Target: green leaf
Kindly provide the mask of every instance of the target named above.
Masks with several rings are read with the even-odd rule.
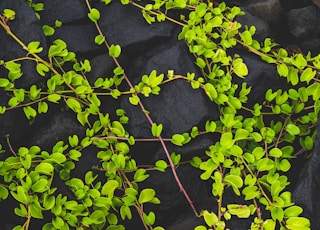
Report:
[[[300,128],[294,124],[288,124],[285,128],[285,129],[289,134],[294,136],[299,134],[300,132]]]
[[[263,225],[263,229],[270,230],[268,229],[272,230],[276,229],[276,222],[274,220],[270,219],[266,219],[265,221],[264,219]]]
[[[162,129],[163,128],[162,124],[156,125],[158,124],[154,123],[152,125],[152,135],[155,137],[159,137],[161,135]]]
[[[105,37],[101,35],[97,35],[95,38],[95,43],[98,45],[102,45],[104,43],[105,39]]]
[[[150,226],[154,224],[155,220],[155,216],[154,212],[150,211],[148,215],[145,213],[143,213],[143,218],[146,224],[146,225]]]
[[[207,83],[204,85],[204,89],[210,100],[212,101],[217,98],[218,94],[217,95],[217,91],[213,85],[209,83]]]
[[[276,98],[277,94],[277,92],[272,92],[272,89],[268,89],[265,94],[265,99],[270,102]]]
[[[66,101],[67,106],[75,112],[77,113],[81,112],[81,109],[82,107],[79,101],[73,98],[68,98]]]
[[[286,222],[286,227],[290,230],[305,230],[310,229],[310,220],[306,218],[302,217],[290,217]],[[309,228],[306,228],[307,227]]]
[[[183,135],[179,134],[174,134],[172,137],[171,142],[176,145],[179,146],[183,146],[183,142],[185,141],[185,137]]]
[[[158,13],[156,16],[158,22],[160,22],[165,21],[166,17],[167,16],[163,13]]]
[[[181,159],[181,155],[179,154],[174,153],[176,152],[172,152],[170,156],[171,159],[174,165],[178,165]]]
[[[257,167],[258,171],[267,171],[271,170],[275,166],[273,161],[271,159],[267,158],[263,158],[259,160],[257,164]]]
[[[119,184],[118,181],[114,180],[108,180],[103,186],[101,192],[102,195],[106,195],[110,198],[112,198],[114,194],[115,189],[118,188]]]
[[[138,200],[140,204],[142,204],[148,202],[149,202],[155,198],[155,194],[156,194],[154,189],[147,188],[142,190],[139,196],[139,199]]]
[[[13,82],[14,81],[17,79],[19,79],[22,75],[21,68],[21,64],[17,63],[13,62],[15,61],[10,61],[5,63],[5,68],[9,70],[8,76],[9,80]]]
[[[120,56],[121,52],[121,47],[118,45],[111,45],[109,49],[109,55],[112,57],[118,58]]]
[[[278,64],[277,67],[278,74],[283,77],[287,77],[289,72],[289,70],[286,64],[284,63],[280,63],[282,64]]]
[[[247,139],[249,135],[249,131],[245,129],[240,129],[242,128],[236,130],[235,138],[233,139],[237,140],[240,140]]]
[[[291,167],[291,166],[290,162],[286,159],[282,159],[277,166],[277,168],[283,172],[288,172]]]
[[[17,186],[16,189],[16,193],[12,191],[10,192],[11,194],[14,198],[15,199],[21,203],[24,203],[25,204],[29,202],[29,198],[26,193],[23,187],[21,186]]]
[[[204,69],[206,65],[205,61],[201,58],[199,56],[196,60],[196,64],[199,68]]]
[[[51,36],[55,33],[55,29],[52,27],[48,25],[43,25],[42,28],[43,32],[45,36]]]
[[[48,104],[46,102],[42,101],[38,102],[38,112],[39,114],[44,113],[46,113],[48,110]]]
[[[207,230],[207,228],[205,226],[201,225],[197,226],[193,229],[196,230]]]
[[[278,158],[282,156],[282,151],[278,148],[272,148],[269,152],[269,154],[270,156]]]
[[[131,97],[129,97],[129,102],[133,105],[138,105],[138,104],[140,100],[138,96],[134,94],[133,93]]]
[[[4,88],[8,86],[10,83],[10,81],[8,79],[4,78],[0,78],[0,87]]]
[[[57,94],[50,94],[50,96],[49,94],[47,98],[48,100],[49,101],[54,103],[58,103],[58,102],[61,98],[61,96]]]
[[[293,64],[300,69],[302,69],[306,67],[307,66],[307,62],[303,56],[303,55],[299,53],[298,55],[297,53],[297,55],[293,61]]]
[[[251,212],[250,207],[246,206],[247,205],[232,204],[228,204],[227,206],[227,210],[228,210],[230,214],[235,215],[239,218],[248,218],[250,216]]]
[[[34,183],[31,187],[32,191],[35,192],[42,193],[47,190],[49,189],[49,185],[48,187],[49,181],[45,179],[40,179]]]
[[[5,113],[6,111],[6,107],[4,106],[0,106],[0,115]],[[1,149],[0,152],[1,154]],[[0,144],[0,146],[1,146],[1,145]]]
[[[7,199],[8,195],[9,195],[8,190],[6,187],[0,184],[0,199],[4,200]]]
[[[141,169],[141,168],[137,170],[134,175],[134,181],[137,182],[141,182],[148,178],[149,176],[150,175],[146,174],[146,169]]]
[[[45,76],[45,75],[49,70],[49,68],[45,65],[41,63],[39,63],[36,65],[36,69],[39,74],[39,75],[44,76]]]
[[[274,220],[278,220],[280,223],[283,219],[284,215],[283,209],[280,207],[273,207],[271,210],[271,215]]]
[[[155,22],[155,17],[150,15],[149,11],[143,9],[142,12],[142,14],[148,24],[153,24],[151,23]],[[130,1],[128,0],[121,0],[121,2],[126,2],[126,3]]]
[[[237,58],[237,60],[236,58],[232,64],[232,66],[234,73],[238,76],[242,78],[248,75],[248,69],[246,65],[241,58]]]
[[[287,217],[296,217],[300,215],[303,211],[303,209],[301,207],[294,205],[290,207],[289,207],[284,210],[284,216]]]
[[[205,128],[206,132],[215,132],[216,128],[216,123],[213,121],[206,121]]]
[[[299,82],[298,69],[297,69],[293,67],[289,67],[289,72],[287,78],[288,82],[292,82],[290,83],[294,86],[298,84]]]
[[[23,107],[23,112],[24,110],[25,115],[29,121],[32,117],[33,118],[36,117],[37,113],[37,111],[30,106],[26,106],[28,107]]]
[[[91,221],[92,219],[92,223],[97,224],[101,224],[106,222],[106,220],[104,212],[100,210],[95,210],[90,216]]]
[[[198,17],[200,18],[204,16],[208,9],[208,7],[206,3],[202,2],[196,7],[195,11]]]
[[[96,23],[100,18],[100,14],[99,10],[98,10],[95,8],[91,8],[90,12],[88,14],[89,19],[93,22]]]
[[[56,20],[55,23],[55,27],[60,28],[62,26],[62,22],[60,20]]]
[[[173,1],[175,6],[179,8],[184,9],[186,7],[187,3],[187,1],[185,0],[175,0]]]
[[[158,171],[165,172],[165,170],[168,166],[167,162],[166,162],[163,160],[158,160],[157,162],[156,160],[155,167]]]
[[[258,187],[253,185],[251,185],[246,187],[242,190],[242,194],[245,195],[245,200],[251,200],[260,196],[261,195],[259,189],[258,191]]]
[[[45,196],[43,204],[43,207],[48,210],[52,209],[54,207],[55,203],[55,196]]]
[[[118,121],[114,121],[113,120],[111,129],[112,133],[113,133],[117,136],[121,137],[125,136],[125,130],[122,124]]]
[[[111,3],[111,0],[102,0],[103,3],[104,1],[105,5],[107,5]]]
[[[123,221],[126,217],[130,220],[132,219],[132,215],[131,211],[129,207],[125,205],[122,205],[120,209],[120,214]]]
[[[25,205],[24,205],[20,203],[20,208],[17,208],[17,206],[14,210],[15,214],[18,216],[23,217],[27,217],[28,213],[26,208]]]
[[[312,149],[314,145],[314,141],[312,137],[308,136],[306,136],[306,137],[303,141],[303,147],[307,150],[312,150]]]
[[[225,132],[227,133],[223,133],[221,136],[220,141],[221,145],[226,147],[228,149],[232,147],[235,141],[232,136],[232,133],[230,132]]]
[[[44,49],[41,47],[39,47],[40,43],[39,41],[32,41],[34,42],[30,42],[27,46],[28,52],[31,54],[39,53]]]
[[[308,85],[310,81],[315,77],[316,73],[315,69],[314,71],[309,67],[307,68],[306,68],[303,72],[300,77],[301,82],[305,82],[304,81],[308,83]]]
[[[239,157],[240,156],[244,153],[243,152],[242,148],[237,145],[233,145],[230,149],[230,153],[231,155]]]
[[[50,162],[52,159],[52,161],[57,163],[60,164],[64,163],[66,160],[66,156],[63,154],[59,152],[54,152],[56,153],[51,154],[49,160],[50,158]]]
[[[59,229],[63,229],[63,227],[65,223],[63,219],[60,217],[59,216],[55,217],[52,221],[52,225],[55,227],[53,228]]]
[[[49,163],[46,162],[42,162],[40,163],[36,166],[35,171],[40,173],[43,174],[47,175],[51,175],[54,169],[54,167]]]
[[[243,31],[245,32],[241,33],[241,38],[242,40],[245,44],[250,46],[252,43],[252,36],[250,32],[248,31]]]
[[[16,15],[15,11],[14,11],[10,9],[4,9],[3,12],[3,16],[5,17],[9,20],[14,20],[15,19],[15,15]]]
[[[213,227],[214,225],[218,223],[219,220],[217,216],[214,212],[209,212],[206,210],[204,210],[201,215],[203,216],[206,223],[209,227]]]
[[[13,97],[9,99],[8,104],[10,107],[14,107],[18,105],[19,103],[18,98],[17,97]]]
[[[63,57],[67,56],[68,55],[68,51],[66,49],[66,44],[63,40],[59,39],[58,39],[53,42],[53,43],[49,48],[48,57],[58,56]]]
[[[239,196],[240,194],[239,187],[240,189],[243,185],[243,181],[241,177],[240,176],[232,175],[228,175],[224,177],[224,182],[228,183],[227,184],[232,186],[233,190],[235,193],[235,194]]]

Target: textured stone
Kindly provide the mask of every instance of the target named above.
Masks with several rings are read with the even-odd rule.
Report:
[[[320,27],[319,25],[320,15],[319,11],[315,6],[311,5],[310,6],[302,8],[290,10],[287,14],[287,19],[291,34],[298,39],[314,38],[320,35]]]
[[[274,24],[274,25],[278,23],[281,18],[283,11],[279,0],[259,0],[257,1],[255,0],[247,6],[247,10],[252,13],[251,14],[261,18],[261,19],[266,21],[266,22]]]
[[[76,53],[82,55],[86,53],[88,55],[92,53],[93,53],[98,56],[99,55],[105,52],[106,52],[106,50],[102,50],[99,46],[95,44],[94,39],[97,33],[95,28],[93,24],[89,24],[77,25],[66,25],[56,30],[55,34],[50,38],[52,40],[57,39],[61,39],[65,41],[67,45],[68,50]]]
[[[58,141],[62,140],[66,142],[68,141],[68,136],[75,134],[79,136],[79,139],[84,136],[85,132],[85,128],[80,125],[79,124],[74,113],[67,112],[63,112],[57,113],[57,111],[51,111],[49,110],[48,114],[38,117],[35,123],[29,127],[25,134],[24,143],[32,143],[33,145],[37,145],[42,149],[50,152],[52,148]],[[38,130],[35,132],[33,134],[28,136],[28,133],[32,133],[33,130]]]
[[[100,7],[101,15],[105,15],[99,21],[102,30],[110,44],[119,44],[123,48],[133,53],[145,51],[154,45],[169,39],[171,35],[172,29],[174,28],[174,24],[166,22],[164,23],[156,23],[149,25],[142,16],[141,12],[139,9],[129,6],[124,6],[119,3],[121,2],[113,2],[106,8],[103,3]]]
[[[80,20],[87,19],[87,14],[88,10],[85,4],[85,1],[77,0],[70,0],[61,2],[61,1],[44,0],[40,1],[43,3],[45,7],[45,11],[41,12],[40,12],[42,24],[47,24],[53,26],[56,20],[60,21],[64,24],[76,23]]]
[[[303,53],[311,52],[312,56],[315,56],[319,54],[320,52],[320,38],[313,38],[309,39],[304,39],[300,41],[300,43],[301,49]]]

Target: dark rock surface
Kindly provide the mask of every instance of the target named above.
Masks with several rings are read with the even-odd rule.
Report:
[[[176,38],[181,28],[169,22],[148,25],[137,8],[122,5],[116,0],[107,7],[99,1],[94,1],[94,6],[100,10],[102,17],[99,23],[110,44],[118,44],[123,48],[120,60],[126,70],[127,75],[133,83],[139,82],[143,74],[148,74],[155,69],[159,73],[167,74],[167,70],[174,70],[175,74],[186,75],[188,71],[200,76],[200,72],[194,63],[194,58],[188,51],[187,46]],[[31,41],[40,41],[45,51],[52,40],[60,38],[66,41],[69,50],[76,52],[81,58],[89,57],[93,71],[87,74],[91,83],[100,77],[111,76],[115,66],[104,47],[94,44],[94,38],[97,34],[95,27],[87,18],[87,9],[84,1],[78,0],[59,1],[55,0],[43,0],[45,7],[45,13],[41,13],[41,24],[36,18],[33,10],[22,0],[1,0],[0,11],[7,7],[17,11],[17,19],[11,23],[12,29],[26,44]],[[236,1],[228,0],[228,4],[241,6],[247,13],[244,17],[239,17],[239,23],[257,26],[255,38],[262,42],[265,37],[278,37],[287,46],[293,45],[300,48],[305,52],[311,50],[314,56],[320,51],[320,16],[319,1],[266,0],[252,1]],[[187,81],[178,80],[162,86],[160,96],[151,96],[142,100],[155,122],[162,123],[164,128],[163,135],[169,138],[172,134],[188,132],[196,125],[203,128],[205,120],[216,120],[219,115],[216,107],[201,90],[193,90]],[[17,147],[23,144],[27,146],[36,145],[49,150],[58,139],[66,141],[68,136],[76,133],[83,137],[86,131],[76,123],[74,113],[62,112],[58,109],[52,109],[44,116],[36,120],[34,124],[29,125],[21,110],[14,110],[0,116],[0,144],[7,147],[5,136],[9,133],[12,144]],[[145,185],[155,188],[162,204],[157,213],[157,220],[168,229],[176,230],[192,228],[200,224],[187,204],[169,169],[165,174],[158,172],[151,172],[151,180]],[[318,192],[320,185],[319,175],[320,171],[320,140],[318,136],[314,154],[301,174],[301,178],[294,192],[294,198],[304,209],[312,221],[313,229],[320,229],[320,198]],[[264,97],[264,92],[269,88],[277,89],[285,86],[285,81],[277,78],[276,67],[268,64],[242,50],[233,50],[243,58],[249,69],[249,75],[245,81],[253,88],[249,103],[261,102]],[[110,113],[116,108],[124,108],[130,120],[126,128],[132,136],[144,138],[151,137],[150,125],[140,108],[132,106],[128,101],[128,97],[123,97],[118,101],[103,101],[103,110]],[[206,183],[198,179],[200,173],[189,165],[180,165],[177,172],[181,177],[182,182],[197,208],[209,208],[213,206],[207,199],[210,195],[211,189]],[[138,163],[145,164],[166,158],[159,143],[137,144],[132,149],[132,155],[137,156]],[[183,160],[190,160],[194,153],[202,153],[213,141],[212,136],[204,136],[182,148],[168,144],[170,152],[181,153]],[[0,29],[0,59],[7,60],[25,55],[18,45]],[[24,77],[16,82],[19,87],[27,87],[38,82],[39,78],[31,61],[23,65]],[[75,172],[76,176],[82,177],[84,171],[99,163],[89,148],[83,155],[79,164],[80,170]],[[17,220],[4,210],[8,202],[0,201],[0,230],[12,229]],[[45,38],[41,29],[43,24],[53,25],[56,19],[62,21],[63,26],[57,29],[53,37]],[[248,229],[247,222],[231,223],[231,229]],[[4,105],[6,95],[0,90],[0,105]],[[6,70],[0,66],[0,75],[7,75]],[[235,197],[227,196],[226,201],[235,201]]]
[[[301,40],[303,39],[310,38],[314,38],[319,36],[320,31],[320,27],[319,23],[320,17],[319,9],[312,5],[306,7],[292,10],[287,13],[290,31],[292,35]]]
[[[254,15],[269,23],[276,25],[283,16],[282,7],[280,1],[281,0],[259,0],[257,1],[253,1],[246,7],[250,13],[251,12]]]

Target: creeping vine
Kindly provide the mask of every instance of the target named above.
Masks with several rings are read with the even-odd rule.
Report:
[[[98,34],[93,41],[99,46],[104,45],[115,65],[112,76],[98,79],[91,85],[86,76],[91,70],[90,60],[86,59],[79,61],[75,53],[68,50],[67,45],[62,39],[55,39],[47,51],[47,57],[43,57],[43,48],[38,40],[25,44],[10,28],[15,19],[15,12],[11,9],[4,9],[0,18],[0,27],[26,52],[24,56],[9,60],[0,60],[0,65],[8,71],[7,76],[0,76],[0,88],[8,94],[7,105],[0,105],[0,115],[17,108],[22,108],[26,118],[32,121],[38,116],[48,112],[52,103],[73,111],[79,124],[86,128],[85,137],[81,139],[76,135],[70,136],[66,142],[58,141],[50,151],[41,150],[39,146],[21,147],[15,152],[7,135],[6,142],[9,148],[9,156],[4,154],[1,146],[0,177],[0,199],[5,200],[10,196],[19,203],[14,210],[16,215],[24,218],[24,222],[13,229],[28,229],[34,219],[44,219],[44,212],[52,214],[52,219],[41,229],[124,229],[121,220],[132,219],[132,209],[137,212],[145,229],[159,230],[164,228],[157,225],[155,211],[145,212],[145,205],[161,205],[155,189],[138,187],[150,177],[146,170],[157,170],[163,172],[170,169],[179,187],[196,218],[203,218],[205,226],[201,224],[194,229],[227,229],[229,220],[237,218],[251,218],[250,229],[310,229],[310,221],[302,215],[304,210],[293,202],[287,187],[290,183],[286,174],[291,168],[290,159],[297,157],[301,152],[312,150],[316,133],[315,128],[320,108],[319,79],[320,55],[289,53],[270,38],[260,41],[254,39],[255,27],[242,25],[236,19],[245,13],[238,7],[228,7],[225,3],[197,0],[155,0],[149,3],[131,0],[120,0],[121,4],[133,6],[141,10],[142,15],[149,24],[169,21],[181,27],[178,39],[183,40],[193,55],[195,64],[201,71],[201,77],[192,72],[184,76],[169,69],[167,74],[158,74],[155,70],[142,76],[140,82],[135,85],[130,81],[119,60],[122,50],[119,44],[109,44],[108,35],[103,33],[99,25],[100,11],[92,6],[89,0],[85,0],[89,19],[94,25]],[[207,120],[204,127],[195,126],[189,131],[166,137],[162,136],[163,125],[154,122],[152,112],[142,103],[142,98],[160,95],[162,86],[180,79],[187,81],[192,89],[203,91],[210,102],[216,104],[220,114],[219,120]],[[198,136],[215,133],[214,145],[209,145],[203,156],[194,156],[189,163],[201,172],[200,179],[212,183],[212,199],[217,201],[217,210],[197,210],[176,173],[176,168],[182,163],[180,154],[170,153],[167,142],[183,147]],[[229,50],[236,47],[244,49],[260,58],[268,64],[276,66],[278,75],[286,79],[289,85],[288,89],[266,90],[264,102],[251,105],[247,102],[252,89],[245,82],[240,85],[234,83],[233,78],[238,77],[244,79],[250,72],[240,54],[229,55]],[[102,97],[118,98],[129,94],[128,100],[134,106],[138,106],[148,121],[153,138],[137,138],[132,135],[124,128],[130,120],[122,108],[115,110],[118,120],[111,120],[110,115],[100,111]],[[150,141],[159,142],[167,160],[157,160],[150,168],[137,165],[135,160],[130,154],[130,148],[138,141],[145,142]],[[84,151],[90,147],[95,147],[100,164],[85,173],[85,178],[72,177],[71,173],[76,167]],[[16,81],[23,77],[21,60],[35,62],[37,74],[44,79],[45,84],[31,85],[29,89],[16,87]],[[225,204],[223,195],[230,190],[236,195],[243,198],[243,204]],[[62,194],[52,181],[56,176],[60,178],[72,193],[72,198]],[[58,19],[54,26],[42,25],[45,36],[51,36],[62,24]],[[33,8],[39,21],[45,5],[28,0],[28,5]],[[129,85],[129,91],[120,91],[121,84]],[[103,0],[107,8],[112,0]],[[100,172],[104,173],[102,180]]]

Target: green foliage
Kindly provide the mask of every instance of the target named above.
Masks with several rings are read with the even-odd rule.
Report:
[[[197,226],[195,230],[210,229],[227,229],[229,219],[252,217],[251,229],[310,229],[310,221],[302,216],[304,210],[291,201],[291,192],[286,190],[289,183],[286,173],[291,169],[290,159],[301,149],[294,149],[295,143],[299,143],[302,149],[308,151],[313,148],[315,133],[314,127],[320,110],[319,93],[320,86],[318,72],[320,65],[320,55],[314,57],[298,53],[291,55],[268,38],[261,42],[254,39],[255,28],[241,25],[235,18],[245,13],[238,7],[229,7],[224,3],[214,6],[211,1],[189,0],[159,0],[143,5],[138,1],[120,0],[123,5],[130,4],[140,9],[147,23],[170,21],[183,27],[177,39],[185,41],[195,58],[194,62],[202,72],[202,77],[189,72],[187,76],[175,75],[170,69],[166,78],[164,74],[153,71],[142,76],[139,83],[132,85],[117,60],[121,55],[121,45],[108,45],[107,35],[99,31],[93,42],[99,45],[105,45],[116,64],[113,75],[98,79],[91,85],[85,75],[92,70],[89,59],[78,61],[75,53],[69,51],[65,42],[60,39],[54,40],[45,53],[39,41],[32,41],[26,45],[10,29],[8,22],[15,19],[15,11],[5,8],[1,16],[0,25],[26,52],[24,56],[0,61],[9,73],[0,78],[0,88],[10,95],[6,105],[0,105],[0,114],[21,107],[27,119],[32,121],[49,110],[53,103],[74,112],[77,120],[87,131],[82,139],[75,135],[57,142],[50,151],[41,150],[38,146],[20,147],[17,152],[12,151],[0,161],[0,199],[5,200],[10,196],[19,203],[14,209],[15,214],[25,219],[23,226],[18,225],[13,229],[27,229],[33,219],[42,219],[45,213],[51,213],[53,217],[51,222],[44,225],[41,229],[125,229],[120,220],[132,219],[132,212],[137,211],[146,229],[164,229],[156,226],[156,216],[154,211],[145,212],[144,205],[153,208],[161,203],[157,196],[157,191],[152,188],[141,188],[140,183],[149,179],[148,170],[173,171],[175,175],[175,167],[181,165],[180,153],[169,153],[162,135],[163,125],[152,121],[153,114],[146,110],[140,98],[160,95],[162,85],[182,78],[194,89],[203,91],[210,101],[218,106],[220,113],[219,119],[205,122],[204,127],[194,127],[188,132],[174,134],[169,138],[172,144],[182,147],[201,135],[214,134],[216,142],[205,151],[206,157],[194,156],[190,164],[201,171],[200,179],[212,182],[212,199],[217,202],[217,211],[202,210],[199,215],[192,202],[188,203],[197,216],[203,218],[207,226]],[[160,141],[167,158],[158,160],[149,168],[137,165],[130,153],[131,146],[135,144],[135,138],[126,131],[126,124],[130,121],[123,109],[115,110],[118,119],[111,120],[110,115],[100,110],[102,97],[118,98],[129,94],[129,102],[141,110],[151,122],[150,131],[155,141]],[[279,77],[285,78],[293,86],[287,90],[268,90],[265,95],[265,101],[250,108],[246,106],[251,89],[244,82],[241,86],[232,82],[234,77],[246,78],[249,70],[239,54],[229,55],[228,49],[240,45],[270,64],[276,66]],[[47,82],[42,85],[33,85],[28,89],[16,87],[15,81],[23,77],[21,60],[34,61],[37,74]],[[85,174],[84,178],[71,177],[71,172],[76,168],[84,150],[93,147],[100,163]],[[243,203],[222,205],[225,190],[230,190],[236,195],[244,198]],[[100,11],[87,2],[89,20],[99,28]],[[53,184],[53,179],[60,179],[70,189],[72,196],[63,195]],[[50,36],[63,24],[57,20],[54,25],[42,25],[45,36]],[[167,12],[183,9],[190,14],[180,16],[180,21],[169,17]],[[39,19],[44,4],[27,1]],[[130,91],[120,91],[120,86],[128,82]],[[261,216],[261,209],[270,212],[269,217]],[[176,175],[175,177],[181,191],[185,191]],[[267,119],[267,115],[274,115],[274,120]],[[111,0],[103,0],[107,7]],[[105,178],[100,178],[99,172],[103,172]],[[0,153],[4,154],[1,144]]]

